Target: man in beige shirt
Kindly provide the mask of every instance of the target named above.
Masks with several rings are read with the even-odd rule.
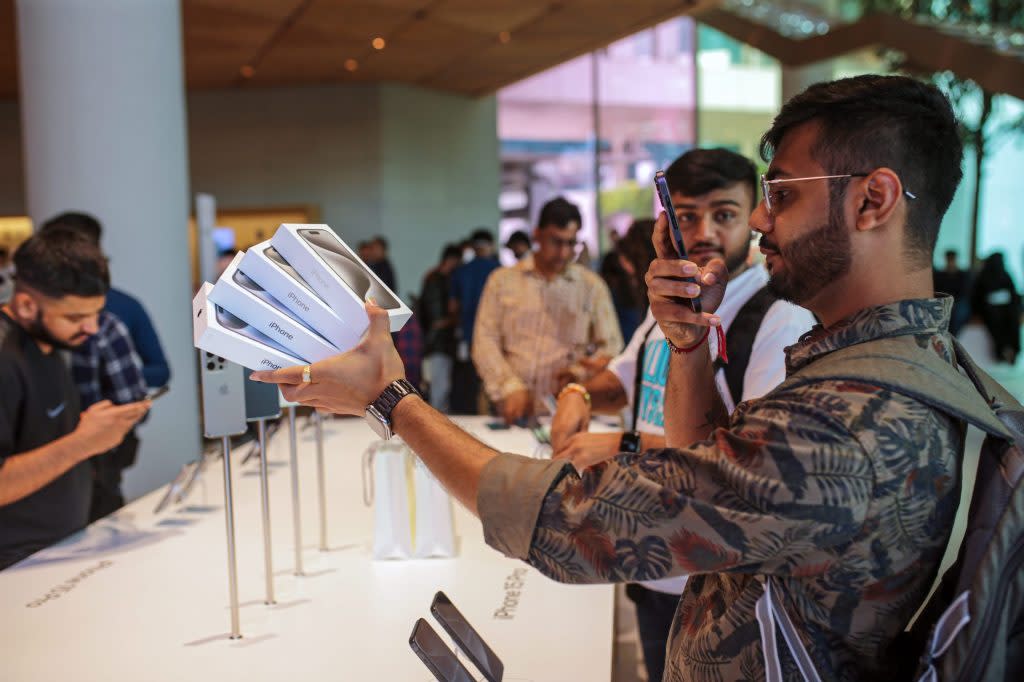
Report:
[[[578,208],[560,196],[544,205],[534,235],[537,248],[532,255],[513,267],[494,271],[486,284],[478,311],[473,335],[472,358],[490,399],[500,406],[502,416],[509,425],[544,409],[543,398],[558,390],[554,374],[566,368],[582,368],[581,361],[592,356],[615,356],[624,344],[608,288],[597,275],[574,261],[581,218]]]

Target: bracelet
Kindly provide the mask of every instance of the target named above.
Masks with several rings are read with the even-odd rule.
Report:
[[[675,345],[670,339],[666,337],[666,340],[671,351],[676,354],[687,354],[692,352],[702,345],[709,336],[710,327],[705,329],[703,334],[697,342],[690,346],[685,348],[681,348]]]
[[[681,348],[675,345],[671,340],[666,337],[667,344],[671,352],[675,354],[689,354],[704,344],[709,337],[711,327],[707,327],[699,340],[689,347]],[[726,364],[728,364],[728,358],[726,348],[726,340],[724,331],[721,326],[716,326],[716,330],[718,350],[718,357]]]
[[[560,391],[557,397],[559,401],[568,393],[574,392],[580,394],[585,401],[588,408],[591,406],[591,397],[588,390],[580,384],[576,383],[569,383]]]

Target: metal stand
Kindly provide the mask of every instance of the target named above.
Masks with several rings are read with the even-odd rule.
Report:
[[[230,639],[241,639],[237,577],[237,568],[233,510],[232,480],[231,473],[231,454],[230,437],[224,435],[222,442],[224,469],[225,517],[226,526],[228,570],[231,619],[231,630]]]
[[[260,485],[264,551],[265,577],[266,596],[265,603],[271,605],[275,604],[271,531],[268,472],[266,420],[260,418],[257,422],[260,465]]]
[[[320,538],[319,547],[320,551],[328,551],[327,532],[327,513],[326,509],[325,468],[323,446],[323,418],[319,412],[314,411],[314,416],[317,456],[318,484],[319,513],[320,523]]]
[[[289,437],[291,477],[294,547],[295,556],[294,575],[303,577],[304,573],[302,558],[302,538],[301,507],[299,489],[299,479],[297,445],[296,410],[294,406],[288,406]]]

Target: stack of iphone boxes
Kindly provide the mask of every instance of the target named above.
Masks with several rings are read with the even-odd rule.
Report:
[[[314,363],[354,347],[369,326],[364,302],[371,298],[389,314],[391,331],[398,331],[411,316],[411,310],[389,289],[328,225],[281,224],[272,238],[237,255],[215,284],[204,283],[193,301],[194,344],[198,348],[254,370],[262,370]]]

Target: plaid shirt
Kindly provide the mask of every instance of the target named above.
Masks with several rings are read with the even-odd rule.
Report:
[[[103,310],[100,315],[97,333],[71,352],[71,364],[72,376],[79,390],[82,411],[93,404],[105,399],[117,404],[133,402],[144,398],[148,389],[142,373],[142,362],[136,352],[127,327],[112,313]]]
[[[485,286],[478,310],[473,334],[472,359],[490,399],[497,402],[515,391],[527,389],[534,394],[536,410],[543,415],[547,409],[543,398],[556,392],[555,373],[575,366],[585,357],[599,353],[613,358],[623,349],[623,338],[608,287],[601,278],[581,265],[571,264],[562,272],[549,280],[538,271],[533,258],[527,258],[513,267],[497,269],[491,274]]]
[[[569,465],[502,454],[484,467],[477,502],[487,542],[507,555],[522,558],[550,577],[567,583],[616,582],[690,575],[675,616],[668,645],[665,680],[709,682],[764,679],[765,671],[755,605],[763,592],[760,576],[774,576],[782,602],[823,680],[887,679],[894,663],[909,654],[893,645],[923,600],[936,575],[957,508],[964,425],[914,399],[861,382],[824,380],[772,390],[765,397],[740,403],[726,427],[690,447],[620,455],[578,474]],[[794,374],[832,351],[874,339],[901,338],[918,354],[933,354],[957,372],[948,330],[951,298],[910,300],[866,309],[827,329],[818,326],[787,351],[787,374]],[[778,647],[786,679],[800,679],[784,646]]]

